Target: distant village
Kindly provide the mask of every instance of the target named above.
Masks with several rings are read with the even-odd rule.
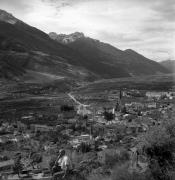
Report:
[[[123,89],[96,94],[80,94],[72,92],[66,96],[71,100],[67,103],[60,105],[58,112],[51,115],[34,112],[32,110],[13,119],[8,119],[0,118],[0,179],[15,180],[20,179],[13,171],[15,154],[21,153],[23,165],[22,175],[21,173],[22,179],[31,177],[33,179],[51,179],[50,168],[50,163],[55,157],[58,149],[65,149],[67,154],[69,154],[74,167],[78,169],[82,162],[86,164],[90,163],[94,165],[93,168],[94,173],[105,166],[111,155],[119,155],[125,151],[128,154],[133,166],[135,153],[137,150],[137,139],[138,135],[145,132],[150,128],[156,125],[159,125],[171,116],[173,112],[175,101],[175,92],[153,92]],[[38,154],[42,157],[39,161],[35,160],[31,157],[31,153]],[[146,161],[140,161],[140,168],[144,171],[146,168]]]

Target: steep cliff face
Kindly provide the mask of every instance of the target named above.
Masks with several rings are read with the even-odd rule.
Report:
[[[61,43],[66,44],[72,43],[73,42],[77,40],[85,37],[83,33],[77,32],[67,35],[63,34],[58,34],[54,32],[50,32],[52,33],[49,33],[49,35],[52,39],[56,40]]]

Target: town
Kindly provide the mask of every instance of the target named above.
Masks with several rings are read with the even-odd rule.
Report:
[[[97,174],[102,176],[107,176],[111,174],[111,170],[117,161],[130,161],[129,167],[131,171],[135,171],[146,172],[148,164],[146,157],[142,154],[135,158],[138,151],[138,141],[141,135],[145,133],[151,128],[155,126],[160,126],[173,116],[175,103],[175,92],[171,91],[151,91],[131,89],[119,89],[104,92],[94,93],[89,93],[71,92],[63,95],[66,100],[60,104],[59,99],[55,100],[51,99],[45,105],[47,108],[42,111],[30,108],[24,111],[13,111],[12,116],[8,112],[2,113],[0,120],[0,176],[2,180],[35,179],[51,179],[51,168],[57,156],[57,150],[64,149],[70,158],[74,169],[82,179],[90,179]],[[15,158],[20,155],[21,159],[20,164],[16,169],[21,169],[19,175],[19,171],[15,172],[14,168],[15,164]],[[9,112],[11,112],[10,106],[8,106]]]

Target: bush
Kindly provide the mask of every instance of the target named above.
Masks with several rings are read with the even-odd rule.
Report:
[[[51,171],[52,169],[55,164],[55,162],[57,158],[57,156],[53,156],[53,158],[52,156],[49,162],[49,167]]]
[[[72,106],[66,105],[62,105],[60,108],[61,112],[69,111],[73,111],[74,109],[74,107]]]
[[[111,180],[110,177],[105,176],[104,178],[104,175],[98,174],[91,174],[88,178],[87,180]]]
[[[109,168],[113,168],[117,163],[124,163],[129,160],[129,155],[127,151],[126,150],[122,150],[120,154],[113,154],[115,155],[107,154],[106,157],[106,161],[105,165]]]
[[[117,164],[117,166],[113,169],[111,179],[114,180],[153,180],[153,179],[150,174],[151,173],[145,172],[147,173],[143,173],[133,172],[129,171],[129,164],[127,163],[123,164]]]
[[[155,180],[163,180],[170,179],[170,175],[167,173],[174,168],[175,164],[174,158],[175,146],[175,135],[174,131],[175,129],[175,125],[174,121],[170,120],[169,121],[165,121],[162,125],[152,128],[145,134],[140,138],[140,145],[147,156],[149,161],[149,166],[152,174]]]
[[[108,121],[112,121],[114,118],[114,114],[111,112],[109,112],[105,111],[104,114],[105,119]]]
[[[91,148],[91,146],[89,144],[82,142],[79,147],[78,150],[83,153],[85,153],[90,152]]]

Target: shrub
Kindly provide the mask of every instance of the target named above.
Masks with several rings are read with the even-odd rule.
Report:
[[[109,112],[105,111],[104,114],[105,119],[108,121],[112,121],[114,118],[114,114],[111,112]]]
[[[91,148],[89,144],[82,142],[79,147],[79,149],[78,147],[79,151],[82,151],[80,152],[85,153],[90,152]]]
[[[86,179],[89,180],[111,180],[110,177],[106,176],[104,178],[104,175],[98,174],[92,174]]]
[[[125,164],[117,164],[115,168],[113,169],[111,177],[112,180],[153,180],[153,179],[150,174],[151,173],[145,172],[147,173],[143,173],[133,172],[129,171],[129,164],[127,163],[123,163]]]
[[[72,106],[66,105],[62,105],[60,108],[61,112],[69,111],[73,111],[74,109],[74,107]]]
[[[119,153],[121,154],[113,154],[115,155],[107,154],[106,157],[106,165],[108,168],[112,168],[118,163],[123,163],[129,160],[129,153],[125,150],[124,149]]]
[[[174,168],[175,164],[173,152],[175,152],[175,137],[174,135],[175,125],[174,121],[170,120],[169,121],[165,121],[162,125],[152,128],[145,134],[140,138],[140,145],[143,149],[149,160],[149,166],[152,174],[155,180],[163,180],[170,179],[170,175],[167,173]]]

